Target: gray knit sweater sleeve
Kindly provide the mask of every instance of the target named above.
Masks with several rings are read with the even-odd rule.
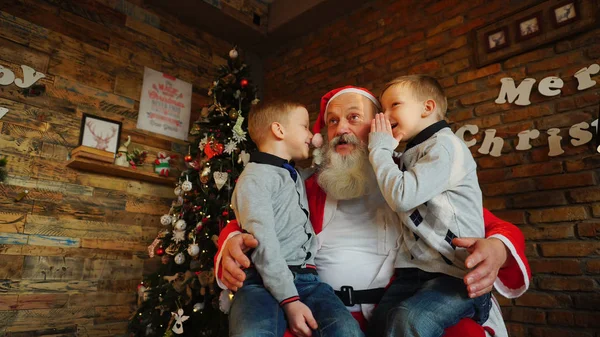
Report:
[[[244,229],[255,236],[259,243],[258,247],[254,251],[251,257],[256,268],[263,280],[265,287],[274,297],[280,303],[285,300],[299,296],[293,280],[293,276],[281,251],[275,228],[275,221],[272,198],[276,193],[274,184],[269,183],[270,178],[266,180],[257,175],[246,174],[238,181],[232,197],[232,203],[238,220]]]
[[[430,200],[435,196],[448,189],[451,178],[452,157],[445,147],[441,146],[434,147],[423,157],[419,159],[417,165],[409,170],[402,172],[398,166],[393,160],[392,155],[396,142],[391,135],[381,132],[372,132],[369,136],[369,158],[376,175],[379,187],[389,206],[396,212],[406,212]]]

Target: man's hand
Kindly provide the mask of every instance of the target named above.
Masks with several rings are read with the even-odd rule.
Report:
[[[482,295],[491,291],[493,287],[493,284],[497,277],[499,269],[506,263],[509,253],[503,242],[496,238],[483,239],[477,238],[455,238],[452,243],[459,247],[466,248],[470,254],[465,262],[465,266],[469,269],[473,269],[464,277],[464,281],[467,286],[469,297],[474,298]]]
[[[317,323],[313,316],[311,311],[306,305],[299,301],[295,301],[284,305],[283,308],[287,318],[288,322],[289,328],[294,335],[300,337],[308,337],[312,336],[312,330],[316,330],[318,327]]]
[[[244,254],[249,251],[249,250],[258,246],[258,241],[250,234],[242,234],[229,238],[226,242],[221,251],[222,257],[221,256],[222,275],[221,280],[226,287],[232,291],[236,291],[242,286],[246,276],[242,268],[248,268],[250,265],[250,259]]]

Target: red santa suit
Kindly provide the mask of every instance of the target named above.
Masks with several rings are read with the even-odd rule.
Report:
[[[351,287],[356,291],[383,288],[389,283],[394,271],[394,260],[398,246],[400,231],[400,218],[386,203],[378,189],[376,181],[371,184],[374,188],[366,195],[357,199],[339,201],[327,196],[317,183],[316,174],[305,181],[310,211],[310,218],[319,241],[319,248],[315,261],[320,278],[338,292],[343,287]],[[499,238],[506,246],[510,253],[508,266],[500,270],[494,286],[501,295],[511,298],[519,296],[526,291],[529,285],[530,273],[525,254],[524,237],[517,227],[496,217],[484,208],[484,219],[487,237]],[[464,319],[452,328],[447,329],[445,336],[453,337],[464,336],[480,337],[485,335],[508,336],[497,301],[495,301],[488,320],[483,328],[470,319]],[[363,327],[371,314],[374,304],[356,304],[348,308]],[[233,220],[221,233],[219,239],[219,248],[229,238],[240,233],[240,229]],[[327,94],[321,104],[321,111],[315,129],[322,125],[328,100],[345,88],[339,88]],[[224,288],[220,281],[221,273],[220,262],[221,250],[215,257],[215,270],[217,270],[217,283]],[[351,87],[353,93],[366,89]]]

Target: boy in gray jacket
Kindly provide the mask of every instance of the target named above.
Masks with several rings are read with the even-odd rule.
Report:
[[[466,287],[462,279],[466,274],[465,262],[468,252],[455,246],[451,241],[457,237],[484,237],[482,197],[476,173],[476,164],[469,150],[462,140],[455,136],[444,119],[447,101],[442,88],[434,78],[422,75],[400,77],[390,82],[380,97],[384,114],[378,114],[372,123],[369,141],[370,161],[376,173],[378,184],[389,206],[401,215],[402,223],[402,233],[399,251],[395,263],[395,278],[374,312],[374,319],[370,322],[374,336],[414,336],[427,337],[442,336],[444,329],[455,324],[462,318],[470,317],[480,324],[487,320],[491,306],[491,293],[475,298],[469,298]],[[400,159],[400,166],[393,161],[392,154],[401,139],[409,141]]]
[[[337,336],[341,337],[362,336],[359,326],[329,285],[320,282],[314,263],[318,242],[309,219],[309,211],[304,182],[290,161],[308,159],[312,134],[309,130],[309,118],[307,110],[301,105],[287,102],[258,103],[249,113],[249,134],[260,150],[250,155],[250,160],[240,176],[232,196],[232,207],[242,228],[255,236],[260,245],[251,253],[253,265],[246,270],[246,281],[234,297],[229,318],[230,336],[251,336],[268,335],[283,336],[287,325],[296,336],[312,336],[313,331],[319,336]]]

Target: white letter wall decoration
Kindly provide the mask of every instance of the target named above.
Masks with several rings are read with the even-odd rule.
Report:
[[[27,88],[31,86],[40,79],[45,77],[45,74],[38,72],[37,72],[32,68],[28,66],[24,65],[21,65],[21,66],[23,73],[23,79],[16,78],[14,82],[17,87],[23,88]]]
[[[570,127],[569,134],[571,138],[571,144],[574,146],[578,146],[586,144],[593,139],[593,135],[590,131],[584,130],[589,128],[591,126],[586,122],[581,122]]]
[[[507,97],[509,103],[514,103],[523,106],[531,104],[529,99],[533,85],[537,81],[532,78],[527,78],[522,81],[518,87],[515,87],[515,81],[511,78],[503,78],[500,80],[502,84],[500,92],[497,99],[496,98],[495,103],[502,104],[507,102]]]
[[[574,76],[578,81],[578,90],[582,90],[587,89],[593,87],[596,83],[596,81],[591,79],[591,75],[597,74],[600,70],[600,65],[597,64],[593,64],[588,67],[585,67],[576,72]]]
[[[553,76],[549,76],[541,80],[538,86],[538,90],[542,95],[550,97],[558,95],[561,93],[561,89],[564,85],[564,81],[557,77]]]
[[[15,74],[11,70],[0,65],[0,85],[9,85],[14,82],[15,78]]]
[[[31,86],[36,82],[42,78],[47,77],[42,72],[37,72],[32,68],[25,65],[20,65],[23,73],[23,79],[15,78],[15,75],[13,71],[0,65],[0,85],[9,85],[14,82],[17,87],[22,88],[27,88]]]
[[[561,143],[562,137],[558,135],[560,133],[560,129],[556,128],[552,128],[546,131],[549,136],[548,140],[549,150],[548,156],[557,156],[564,153],[564,151],[561,146]]]
[[[532,130],[528,130],[522,131],[518,133],[518,139],[519,139],[518,143],[516,147],[516,150],[527,150],[533,148],[530,144],[530,140],[535,139],[539,137],[540,133],[538,130],[534,129]]]
[[[472,139],[468,141],[465,140],[464,137],[465,132],[469,132],[473,135],[477,134],[479,129],[478,126],[474,125],[464,125],[456,131],[455,135],[464,141],[468,148],[476,144],[476,139]]]
[[[495,137],[496,131],[495,129],[489,129],[485,131],[485,135],[482,146],[478,150],[479,153],[484,154],[490,154],[491,156],[498,157],[501,155],[501,151],[504,143],[503,139],[499,137]],[[491,147],[491,152],[490,150]]]

